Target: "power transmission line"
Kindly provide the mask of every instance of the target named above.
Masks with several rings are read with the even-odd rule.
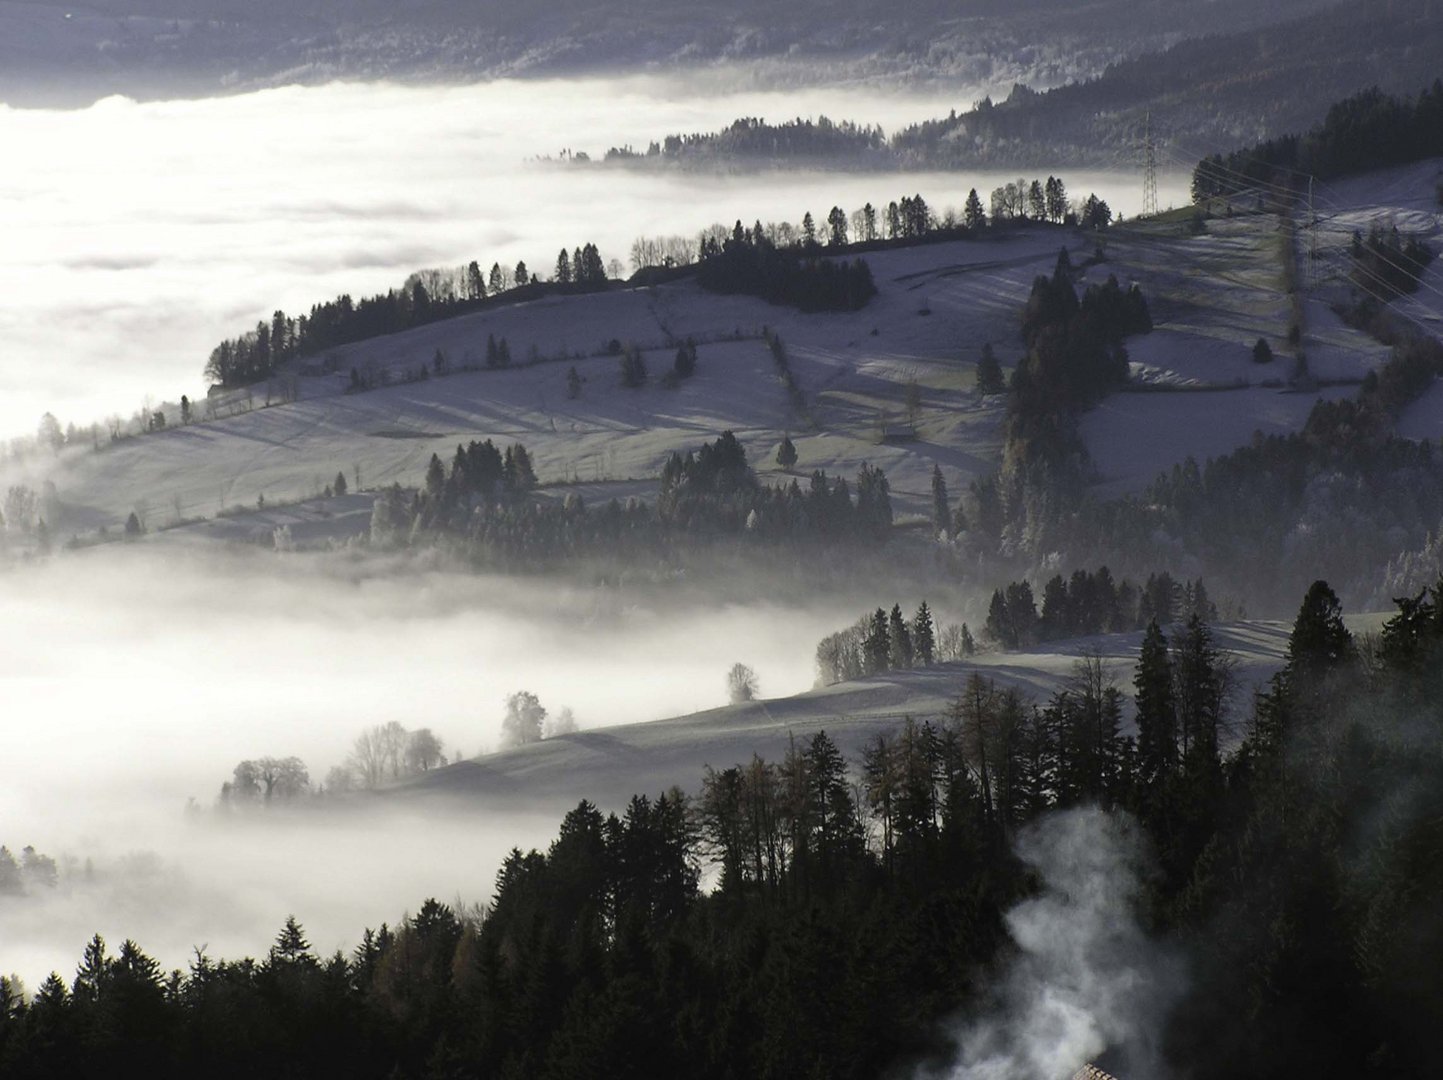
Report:
[[[1144,140],[1144,171],[1142,215],[1145,217],[1156,216],[1158,212],[1158,205],[1156,167],[1156,153],[1150,130],[1150,112],[1146,114]]]

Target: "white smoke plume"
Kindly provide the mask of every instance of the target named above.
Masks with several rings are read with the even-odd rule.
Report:
[[[949,1075],[955,1080],[1066,1080],[1085,1064],[1099,1059],[1122,1080],[1165,1077],[1159,1043],[1162,1021],[1183,986],[1179,960],[1146,936],[1134,913],[1146,863],[1139,827],[1130,817],[1089,807],[1051,814],[1020,834],[1016,845],[1019,856],[1040,875],[1042,890],[1010,911],[1005,920],[1020,952],[999,983],[995,1006],[958,1032],[959,1055]]]

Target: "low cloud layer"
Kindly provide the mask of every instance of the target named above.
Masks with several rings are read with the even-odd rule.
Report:
[[[133,937],[168,965],[184,964],[193,945],[209,944],[215,955],[262,952],[286,914],[296,914],[321,948],[334,948],[429,896],[486,901],[501,858],[511,845],[545,844],[554,834],[558,816],[261,814],[262,822],[219,829],[186,815],[189,797],[207,811],[241,759],[299,756],[316,782],[344,760],[363,729],[391,722],[435,731],[449,756],[497,747],[508,693],[531,690],[553,714],[568,705],[584,728],[651,719],[726,704],[725,671],[738,659],[756,668],[766,695],[790,694],[810,686],[814,643],[841,614],[697,600],[665,603],[638,591],[573,587],[542,579],[513,580],[364,557],[219,553],[148,544],[96,550],[6,572],[0,596],[0,699],[5,703],[7,739],[0,771],[0,844],[77,861],[57,892],[0,902],[0,972],[18,971],[32,987],[53,966],[69,974],[89,933]],[[594,794],[578,774],[575,799]]]

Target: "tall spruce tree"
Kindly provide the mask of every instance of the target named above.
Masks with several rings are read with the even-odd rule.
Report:
[[[1145,786],[1153,784],[1175,771],[1178,761],[1178,743],[1177,722],[1167,639],[1156,621],[1152,619],[1146,629],[1134,678],[1139,778]]]
[[[939,464],[934,464],[931,486],[932,492],[934,535],[944,539],[951,539],[952,516],[950,510],[947,486]]]
[[[921,666],[930,666],[934,661],[936,649],[935,624],[927,602],[923,600],[914,616],[911,627],[911,637],[915,663]]]
[[[980,394],[989,396],[1005,393],[1006,385],[1000,364],[997,359],[992,344],[984,343],[976,371],[976,388]]]
[[[798,459],[797,451],[789,436],[785,435],[778,449],[775,460],[778,465],[785,470],[791,470],[795,465]]]
[[[862,649],[866,675],[870,675],[879,673],[887,670],[890,662],[891,648],[887,613],[881,608],[877,608],[871,617],[867,634],[864,640]]]
[[[899,604],[895,604],[890,613],[888,621],[889,661],[892,669],[900,670],[912,667],[913,647],[910,631]]]

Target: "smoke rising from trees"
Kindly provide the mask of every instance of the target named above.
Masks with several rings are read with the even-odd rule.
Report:
[[[1051,814],[1019,834],[1015,853],[1039,875],[1040,893],[1017,904],[1005,918],[1019,952],[999,982],[994,1011],[958,1033],[959,1062],[949,1076],[955,1080],[1067,1080],[1080,1066],[1107,1054],[1122,1076],[1163,1076],[1158,1040],[1164,1015],[1182,991],[1181,962],[1147,938],[1133,912],[1147,867],[1140,830],[1125,814],[1084,807]]]

